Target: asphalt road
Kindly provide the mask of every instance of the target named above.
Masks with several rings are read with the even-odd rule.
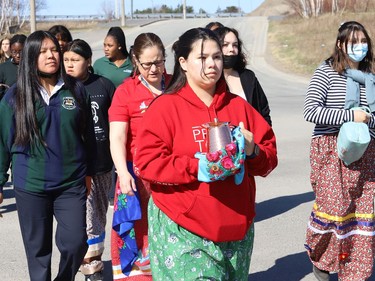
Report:
[[[159,35],[164,43],[167,50],[167,71],[172,72],[173,57],[170,51],[172,45],[176,38],[189,28],[203,26],[212,20],[217,20],[238,30],[249,56],[250,68],[254,70],[269,100],[274,130],[277,138],[279,165],[267,178],[257,178],[257,214],[255,222],[255,242],[248,281],[311,281],[316,280],[311,272],[311,266],[304,249],[304,237],[308,218],[314,198],[309,182],[309,161],[308,157],[310,140],[313,125],[304,121],[302,115],[303,102],[308,82],[306,78],[286,73],[281,66],[273,67],[268,64],[266,51],[268,22],[264,17],[245,18],[172,20],[156,22],[142,26],[135,26],[125,29],[128,48],[140,32],[153,32]],[[4,215],[0,220],[0,279],[4,281],[13,281],[28,280],[25,255],[20,234],[15,203],[11,186],[7,186],[4,193],[5,197],[4,203],[0,207],[0,212]],[[104,28],[73,32],[73,37],[86,40],[93,47],[93,60],[102,56],[102,45],[108,26]],[[105,262],[105,281],[112,280],[109,247],[109,239],[107,239],[105,252],[103,258]],[[52,270],[54,275],[58,267],[58,252],[56,248],[53,257]],[[108,222],[107,231],[109,235],[112,213],[112,208],[108,213]],[[84,280],[82,275],[78,274],[76,280]],[[330,279],[337,280],[337,275]]]

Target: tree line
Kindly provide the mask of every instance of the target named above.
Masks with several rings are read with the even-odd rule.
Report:
[[[176,8],[171,7],[164,4],[158,7],[149,8],[142,10],[135,10],[135,14],[147,14],[156,13],[160,14],[165,13],[183,13],[183,5],[178,4]],[[229,6],[224,9],[222,9],[219,7],[217,8],[216,13],[237,13],[242,12],[240,8],[236,6]],[[195,13],[194,8],[191,6],[186,6],[186,12],[189,13]],[[198,13],[202,14],[206,14],[207,13],[204,9],[200,8],[198,12]]]

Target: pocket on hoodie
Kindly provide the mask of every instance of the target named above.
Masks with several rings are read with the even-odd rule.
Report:
[[[190,231],[215,242],[233,241],[242,240],[245,236],[250,225],[249,223],[249,219],[246,215],[238,213],[232,208],[224,204],[216,198],[211,196],[197,195],[192,202],[190,208],[185,212],[180,215],[177,222]]]

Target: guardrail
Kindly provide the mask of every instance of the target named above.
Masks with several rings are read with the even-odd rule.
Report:
[[[188,18],[203,18],[224,17],[241,17],[245,15],[242,13],[216,13],[212,14],[204,13],[187,13],[186,16]],[[135,14],[133,15],[133,19],[143,19],[162,18],[183,18],[183,14],[181,13],[161,13],[159,14]]]
[[[67,20],[108,20],[108,17],[104,15],[36,15],[36,21],[46,21]],[[140,14],[126,15],[126,19],[158,19],[179,18],[183,18],[183,13],[153,13],[151,14]],[[232,17],[241,17],[245,15],[244,13],[216,13],[212,14],[204,13],[187,13],[186,16],[188,18],[209,18]],[[113,19],[115,18],[110,18]]]
[[[79,20],[103,20],[108,19],[103,15],[36,15],[36,21],[47,21],[66,20],[70,20],[74,21]]]

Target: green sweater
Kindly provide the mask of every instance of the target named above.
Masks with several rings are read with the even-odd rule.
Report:
[[[0,86],[0,101],[8,88],[9,87],[10,87],[17,81],[17,77],[18,65],[14,64],[11,60],[9,60],[5,62],[0,64],[0,84],[3,84],[7,86]]]
[[[69,90],[64,86],[55,94],[51,96],[48,106],[41,97],[36,103],[37,113],[37,120],[41,135],[48,146],[44,146],[38,141],[33,145],[28,145],[24,147],[16,146],[14,142],[15,124],[14,113],[16,84],[9,89],[0,103],[0,193],[8,179],[7,172],[11,162],[13,183],[16,188],[39,193],[49,190],[58,190],[84,184],[86,175],[91,173],[92,158],[95,150],[95,139],[93,130],[90,99],[83,87],[77,87],[80,96],[85,106],[81,108]],[[83,124],[82,120],[86,120],[86,124],[83,130]]]

